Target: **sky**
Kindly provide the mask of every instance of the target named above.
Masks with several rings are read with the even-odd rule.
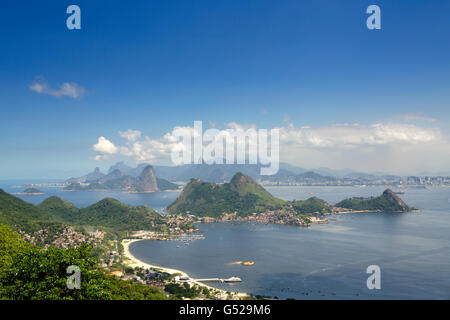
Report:
[[[132,165],[143,161],[155,164],[167,164],[174,129],[192,127],[196,120],[202,121],[205,128],[278,128],[280,132],[280,161],[307,168],[327,167],[335,169],[350,168],[360,171],[411,174],[450,172],[450,41],[449,1],[366,1],[362,0],[258,1],[237,0],[155,1],[38,1],[29,2],[4,0],[0,12],[0,35],[2,43],[0,54],[0,179],[27,178],[63,178],[84,174],[97,166],[104,169],[121,159]],[[66,27],[67,7],[73,3],[81,7],[81,30],[70,30]],[[381,8],[381,30],[368,30],[366,8],[374,3]]]

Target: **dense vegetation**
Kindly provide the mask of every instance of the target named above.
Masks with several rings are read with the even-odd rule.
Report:
[[[147,230],[156,228],[160,225],[165,224],[160,214],[145,206],[128,206],[114,199],[108,198],[100,201],[86,208],[80,209],[77,219],[73,222],[85,225],[98,226],[104,226],[119,231]]]
[[[238,172],[229,183],[219,184],[204,182],[198,179],[191,179],[175,202],[168,206],[168,212],[176,214],[192,214],[198,216],[218,217],[224,213],[231,213],[236,212],[240,215],[244,216],[253,213],[260,213],[270,209],[284,209],[289,210],[289,206],[292,205],[292,209],[300,215],[319,213],[332,213],[332,206],[323,200],[316,197],[312,197],[306,200],[286,202],[273,196],[251,178]],[[343,200],[334,206],[354,210],[369,210],[387,212],[405,212],[413,209],[405,204],[396,194],[387,188],[380,197],[364,198],[354,198]]]
[[[192,179],[182,192],[175,202],[168,206],[169,213],[187,213],[194,214],[198,216],[218,216],[224,213],[228,213],[237,212],[241,215],[247,215],[256,212],[262,212],[270,208],[281,208],[285,201],[274,197],[262,187],[255,182],[251,178],[240,173],[237,173],[230,182],[222,185],[204,182],[197,179]]]
[[[17,233],[13,232],[11,228],[5,225],[0,224],[0,270],[1,270],[8,266],[12,264],[14,255],[22,251],[32,247],[32,245],[22,239]]]
[[[414,208],[408,206],[393,192],[389,189],[386,189],[381,196],[375,197],[366,198],[356,197],[348,199],[343,200],[335,205],[339,207],[355,210],[370,210],[386,212],[405,212],[413,210]]]
[[[43,245],[51,243],[62,234],[64,229],[69,225],[75,226],[77,232],[84,232],[81,230],[87,227],[99,228],[113,233],[117,236],[125,231],[144,230],[160,230],[164,229],[165,223],[163,217],[159,214],[145,206],[129,206],[113,199],[104,199],[86,208],[79,209],[69,202],[55,196],[50,197],[37,206],[31,204],[0,190],[0,223],[11,227],[15,231],[32,236],[37,232],[44,236],[35,237],[34,243],[38,245]]]
[[[50,228],[62,228],[64,225],[55,221],[50,213],[41,210],[35,206],[9,194],[0,189],[0,223],[10,226],[13,230],[18,231],[19,229],[25,232],[31,233],[41,229]]]
[[[200,288],[196,287],[192,287],[187,283],[183,283],[185,284],[181,285],[177,283],[168,283],[167,285],[166,283],[164,290],[175,296],[175,297],[179,299],[184,298],[189,298],[191,299],[197,297],[202,290]]]
[[[326,202],[316,197],[312,197],[308,199],[301,201],[294,201],[292,202],[292,206],[295,211],[300,214],[313,213],[330,213],[332,210],[331,206]]]
[[[58,197],[54,196],[43,201],[38,207],[40,210],[51,213],[53,217],[59,220],[70,224],[79,225],[84,225],[101,227],[105,227],[115,231],[129,231],[147,229],[157,229],[163,222],[161,215],[145,206],[129,206],[122,203],[117,200],[109,198],[104,199],[86,208],[78,209],[72,204]]]
[[[51,196],[38,205],[37,207],[44,212],[50,213],[54,218],[60,221],[76,221],[79,209],[71,203],[56,196]]]
[[[58,249],[53,247],[45,250],[35,247],[21,239],[19,235],[6,226],[0,224],[0,299],[11,299],[20,300],[27,299],[48,300],[71,299],[100,299],[104,300],[119,299],[166,299],[166,295],[157,288],[129,281],[124,281],[112,276],[107,275],[97,268],[98,262],[92,255],[91,247],[84,245],[78,248]],[[81,289],[69,289],[67,285],[68,274],[66,268],[74,264],[81,269]]]

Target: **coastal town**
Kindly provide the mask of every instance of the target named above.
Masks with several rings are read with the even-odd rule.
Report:
[[[198,300],[210,299],[219,300],[232,300],[253,299],[251,294],[215,288],[204,283],[206,281],[238,282],[242,280],[236,277],[232,277],[225,279],[195,279],[191,277],[186,273],[180,270],[172,269],[148,264],[138,259],[132,255],[129,249],[130,244],[141,239],[124,239],[121,244],[123,248],[122,263],[126,266],[124,272],[113,272],[113,274],[125,280],[132,279],[141,283],[158,287],[178,298]]]
[[[219,217],[216,218],[212,217],[200,217],[190,216],[190,218],[197,222],[202,223],[227,222],[252,222],[264,224],[273,224],[288,225],[306,227],[315,223],[326,223],[327,219],[314,215],[299,215],[293,210],[277,209],[279,210],[267,210],[261,213],[254,213],[248,216],[239,216],[237,212],[229,213],[225,213]]]

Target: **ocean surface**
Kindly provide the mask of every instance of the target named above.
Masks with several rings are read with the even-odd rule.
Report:
[[[209,283],[214,286],[228,290],[249,292],[255,295],[301,299],[450,299],[450,188],[431,188],[427,189],[407,188],[401,197],[408,204],[418,208],[420,212],[397,214],[375,213],[333,215],[329,223],[311,226],[307,228],[301,227],[244,223],[226,223],[200,224],[199,228],[206,239],[187,243],[176,241],[142,241],[131,244],[130,250],[138,258],[149,263],[183,270],[195,278],[225,278],[236,276],[242,279],[241,283],[233,284]],[[58,188],[39,188],[47,194],[34,196],[18,195],[22,199],[35,204],[52,195],[57,195],[81,207],[89,205],[105,197],[112,197],[131,205],[146,204],[160,211],[175,199],[179,192],[166,192],[151,194],[128,194],[120,192],[65,192]],[[267,187],[272,194],[285,200],[300,199],[316,196],[332,203],[354,196],[377,196],[383,191],[384,187]],[[381,270],[381,289],[369,290],[366,285],[367,277],[366,268],[371,265],[378,265]],[[0,187],[11,193],[24,191],[13,187],[11,181],[0,181]],[[256,265],[248,267],[229,263],[238,260],[254,260]]]

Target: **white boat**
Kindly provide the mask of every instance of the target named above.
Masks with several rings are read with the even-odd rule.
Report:
[[[222,280],[225,282],[242,282],[241,278],[237,277],[231,277],[227,279]]]

